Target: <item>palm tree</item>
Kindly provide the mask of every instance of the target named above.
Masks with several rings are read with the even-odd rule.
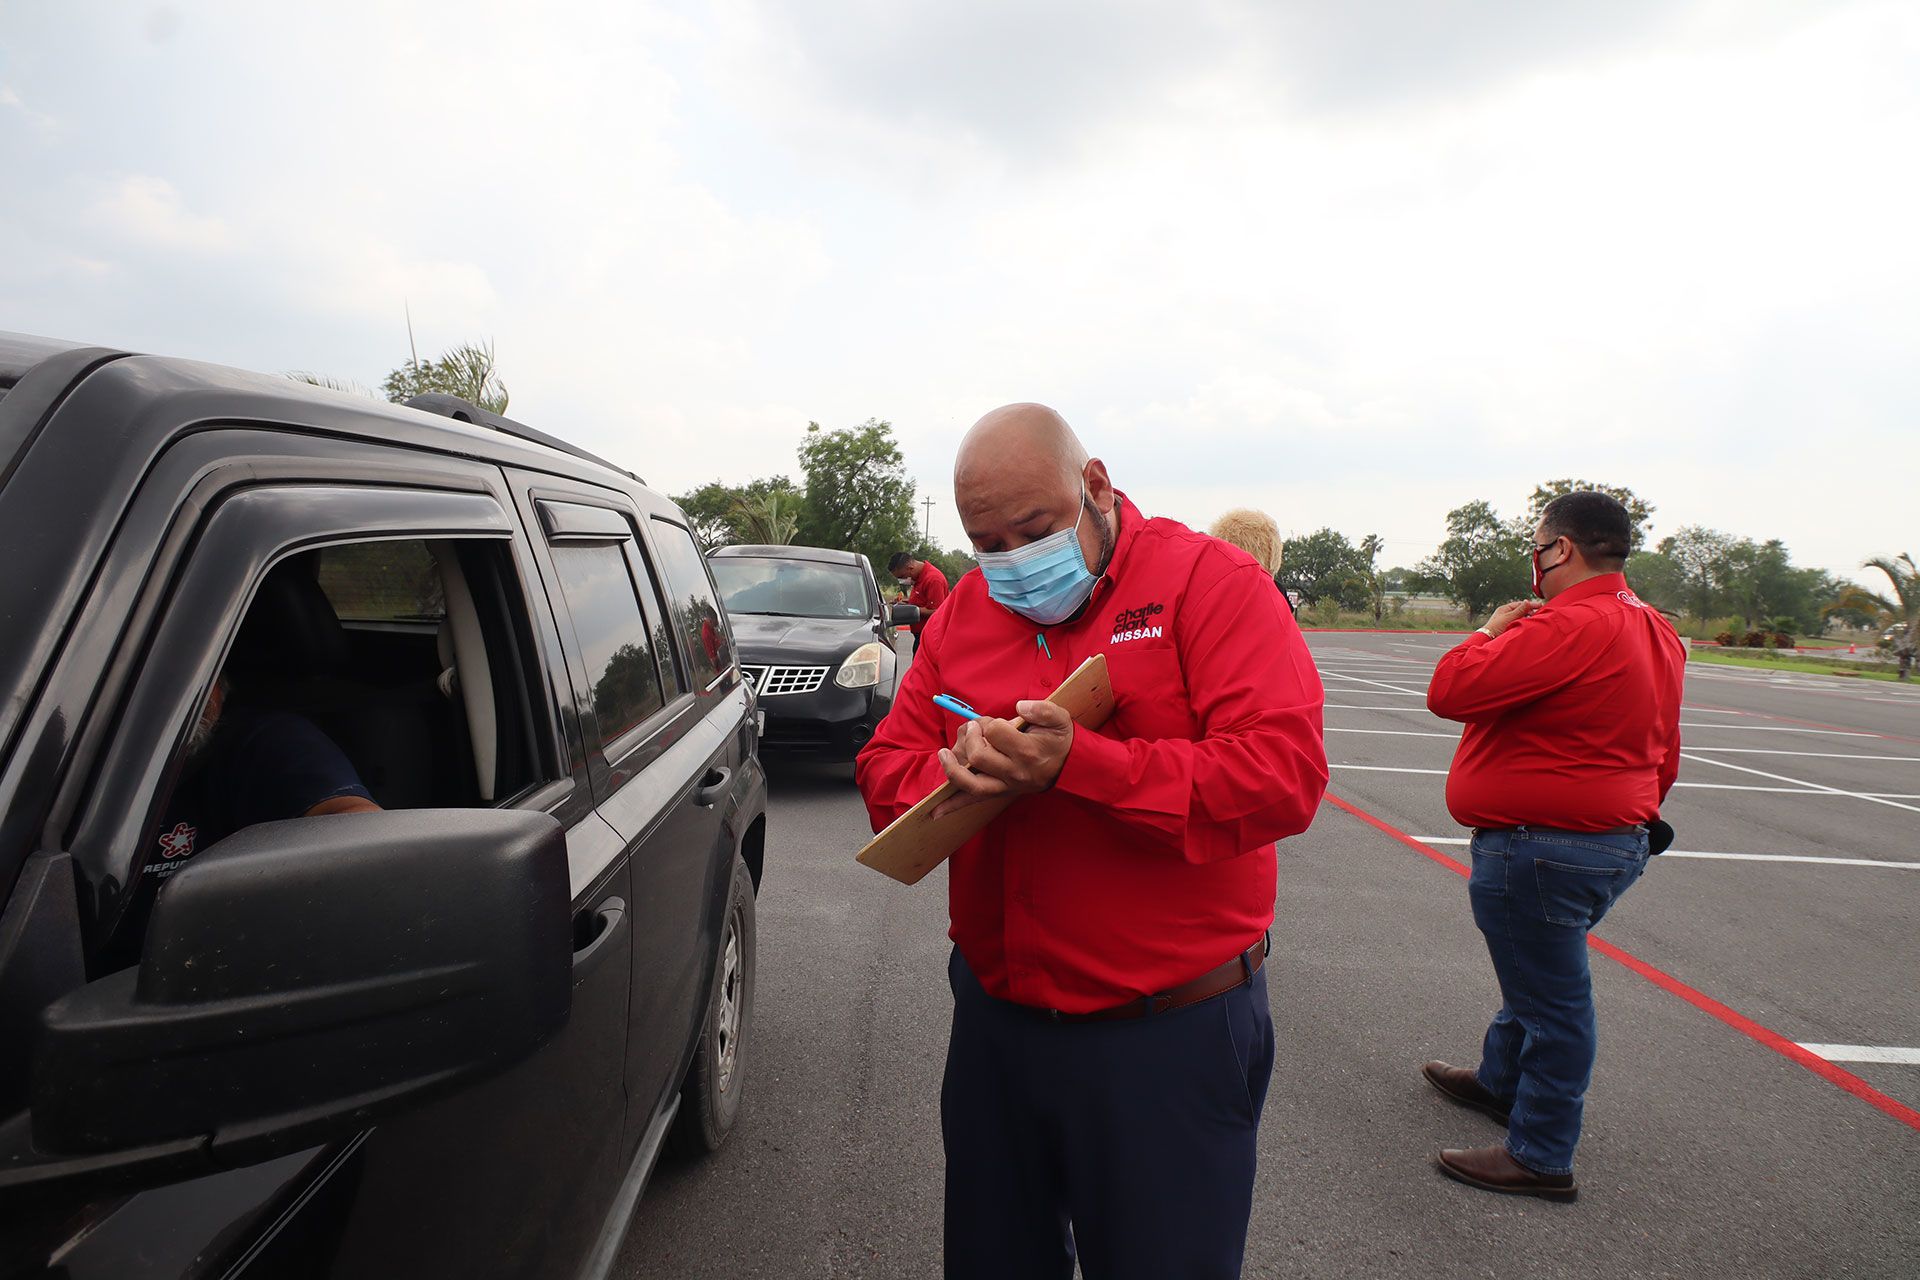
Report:
[[[800,516],[800,504],[793,496],[775,492],[770,492],[739,502],[734,509],[744,542],[766,545],[789,545],[797,532]]]
[[[313,372],[296,370],[287,372],[284,376],[293,381],[340,392],[376,398],[372,391],[350,380]]]
[[[1899,662],[1899,679],[1908,681],[1920,638],[1920,567],[1909,552],[1895,557],[1875,557],[1864,562],[1863,567],[1880,570],[1888,579],[1892,589],[1891,597],[1872,592],[1850,583],[1828,608],[1828,612],[1846,609],[1882,613],[1904,623],[1904,631],[1893,647]]]
[[[462,344],[446,351],[438,360],[422,361],[414,356],[387,377],[382,388],[391,402],[402,403],[416,395],[429,392],[453,394],[492,413],[504,414],[509,400],[508,392],[499,377],[492,342]]]

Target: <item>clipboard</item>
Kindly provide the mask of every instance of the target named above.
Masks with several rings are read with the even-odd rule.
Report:
[[[1006,796],[973,804],[937,819],[932,816],[937,805],[960,792],[952,782],[948,780],[869,841],[856,856],[858,862],[909,886],[916,883],[1006,810],[1020,797]],[[1106,722],[1115,707],[1104,654],[1094,654],[1077,667],[1046,700],[1066,708],[1079,728],[1097,729]],[[1017,718],[1010,723],[1019,726],[1024,722]]]

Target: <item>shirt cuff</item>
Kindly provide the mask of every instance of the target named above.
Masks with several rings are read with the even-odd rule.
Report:
[[[1123,799],[1128,789],[1129,752],[1121,742],[1090,730],[1076,727],[1067,759],[1054,785],[1061,791],[1098,804],[1111,805]]]
[[[1476,646],[1491,643],[1494,638],[1483,630],[1476,629],[1468,635],[1462,644]]]

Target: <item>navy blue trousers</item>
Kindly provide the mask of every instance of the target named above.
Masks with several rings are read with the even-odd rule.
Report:
[[[946,1163],[945,1274],[954,1280],[1065,1280],[1077,1259],[1086,1280],[1226,1280],[1240,1275],[1251,1206],[1258,1125],[1275,1055],[1264,968],[1251,982],[1206,1002],[1159,1016],[1091,1024],[1064,1023],[987,996],[956,949],[948,967],[956,1003],[941,1101]]]

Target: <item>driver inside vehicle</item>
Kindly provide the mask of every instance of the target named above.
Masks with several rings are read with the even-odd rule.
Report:
[[[140,859],[133,901],[108,952],[111,968],[137,962],[148,915],[161,884],[195,854],[245,827],[276,820],[379,810],[351,762],[332,740],[307,718],[291,712],[228,705],[232,685],[223,675],[209,692],[186,746],[181,776]]]

